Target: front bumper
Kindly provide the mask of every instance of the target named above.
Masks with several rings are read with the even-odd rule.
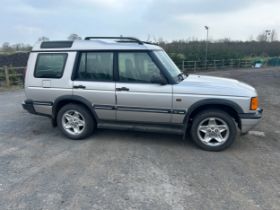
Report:
[[[257,125],[260,121],[262,117],[262,115],[263,109],[259,108],[256,112],[252,113],[245,113],[239,114],[241,125],[241,133],[244,134],[246,133]]]

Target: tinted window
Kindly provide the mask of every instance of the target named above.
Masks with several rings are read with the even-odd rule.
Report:
[[[147,83],[151,83],[153,77],[159,77],[160,75],[160,71],[151,58],[147,53],[143,52],[136,52],[134,53],[119,53],[119,75],[120,81],[127,82],[136,82]]]
[[[76,79],[80,80],[99,81],[112,81],[113,79],[113,53],[109,52],[91,52],[87,53],[82,53],[80,58],[80,62],[78,67],[78,71],[76,77]]]
[[[67,54],[63,53],[64,54],[59,53],[55,53],[51,54],[49,53],[45,53],[47,54],[39,54],[37,58],[37,62],[36,64],[34,76],[38,78],[60,78],[62,77],[65,64],[67,56]]]

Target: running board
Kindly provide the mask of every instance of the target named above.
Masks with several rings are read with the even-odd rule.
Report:
[[[158,133],[175,134],[181,135],[184,134],[182,126],[177,126],[159,125],[151,125],[141,124],[117,123],[113,123],[112,123],[102,122],[98,123],[98,128],[110,129],[119,130],[139,131],[144,132]]]

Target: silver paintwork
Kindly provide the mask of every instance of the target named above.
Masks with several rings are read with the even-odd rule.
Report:
[[[115,41],[109,40],[75,40],[72,45],[71,50],[122,50],[162,50],[162,48],[158,46],[149,44],[145,44],[141,45],[133,43],[120,43],[122,42],[116,43]],[[32,49],[32,51],[43,51],[47,52],[60,50],[59,51],[67,50],[66,51],[70,49],[68,48],[53,48],[49,49],[45,48],[44,49],[40,48],[42,42],[37,42]]]
[[[206,145],[211,146],[219,146],[223,144],[227,141],[228,138],[230,133],[229,128],[226,122],[219,118],[213,117],[209,118],[207,118],[202,121],[201,122],[198,127],[197,132],[197,134],[201,142]]]
[[[62,120],[62,125],[64,130],[68,133],[72,135],[80,135],[84,130],[86,125],[84,116],[79,112],[76,110],[68,110],[68,111],[64,113],[61,120]]]
[[[163,50],[159,47],[154,45],[145,44],[141,45],[133,43],[115,43],[103,40],[98,40],[86,41],[83,40],[79,41],[74,41],[72,48],[58,49],[40,49],[40,41],[35,45],[29,57],[25,83],[25,88],[26,98],[35,101],[43,101],[54,102],[58,97],[68,95],[80,96],[88,100],[93,107],[100,105],[110,106],[114,108],[102,109],[95,109],[98,118],[102,120],[109,120],[146,122],[176,124],[182,124],[186,113],[193,104],[204,99],[225,99],[233,102],[239,105],[244,113],[253,113],[257,112],[249,109],[251,97],[257,96],[256,90],[252,87],[236,80],[215,77],[196,75],[190,75],[183,81],[177,84],[171,85],[148,84],[134,83],[106,82],[72,81],[71,77],[77,53],[74,50]],[[33,75],[37,57],[39,53],[35,51],[42,53],[46,52],[58,50],[68,54],[67,60],[62,78],[56,79],[35,78]],[[246,132],[256,124],[260,120],[250,119],[241,120],[241,131]],[[52,115],[52,106],[37,105],[35,107],[35,112]],[[73,85],[82,85],[86,87],[85,89],[73,89]],[[167,112],[164,110],[181,110],[183,114]],[[116,88],[128,87],[130,91],[116,91]],[[159,109],[164,111],[152,112],[148,110]],[[126,110],[120,107],[130,107]],[[146,109],[145,111],[137,109],[139,108]]]
[[[78,96],[80,96],[86,99],[91,102],[92,106],[99,105],[115,105],[115,89],[116,87],[115,82],[109,82],[79,81],[73,81],[73,85],[78,85],[76,86],[82,85],[86,87],[86,89],[73,89],[73,95]],[[99,119],[110,120],[115,120],[116,118],[116,111],[111,109],[112,110],[107,110],[97,109],[95,110],[97,114]]]
[[[50,115],[51,117],[52,113],[52,106],[48,105],[34,105],[34,108],[37,113],[40,113],[46,115]]]
[[[149,112],[148,113],[149,109],[155,108],[166,109],[171,109],[172,105],[172,85],[164,85],[164,86],[157,84],[146,84],[137,83],[139,84],[127,83],[121,83],[117,82],[116,85],[117,88],[125,87],[129,88],[129,91],[116,91],[117,102],[115,103],[119,106],[130,107],[139,107],[148,109],[147,112],[128,111],[124,111],[120,109],[116,111],[116,119],[122,121],[130,121],[149,122],[153,122],[170,123],[172,115],[167,113],[155,113]]]

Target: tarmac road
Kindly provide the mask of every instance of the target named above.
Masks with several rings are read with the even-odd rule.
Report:
[[[239,137],[230,149],[222,152],[206,152],[196,148],[190,141],[183,141],[180,135],[133,132],[100,129],[91,138],[81,141],[69,140],[62,136],[58,129],[51,126],[50,121],[46,118],[29,114],[21,108],[21,103],[24,99],[24,94],[22,90],[0,92],[0,209],[121,209],[151,209],[159,210],[172,209],[176,210],[185,209],[264,209],[271,210],[280,208],[280,69],[267,69],[255,70],[251,69],[208,73],[206,74],[235,78],[255,86],[260,96],[261,105],[264,109],[263,119],[251,134]]]

